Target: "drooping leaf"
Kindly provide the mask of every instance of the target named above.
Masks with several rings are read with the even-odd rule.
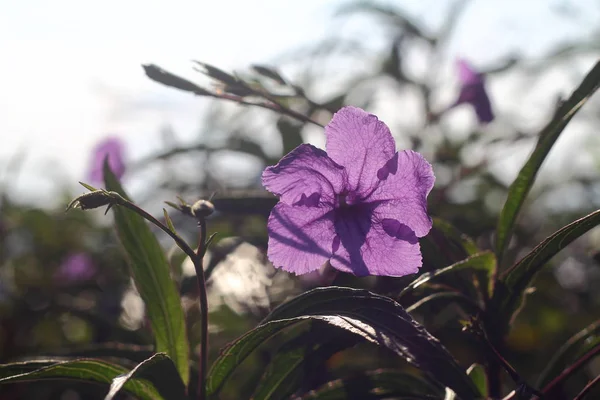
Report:
[[[319,388],[299,397],[293,397],[294,400],[345,400],[351,398],[360,398],[365,400],[405,396],[411,399],[440,399],[443,395],[443,391],[433,383],[406,372],[395,370],[377,370],[367,372],[361,375],[329,382]]]
[[[63,379],[68,380],[76,380],[98,384],[106,384],[108,388],[114,378],[119,375],[128,373],[127,369],[118,365],[95,359],[77,359],[79,360],[65,361],[44,360],[0,365],[0,385],[10,383]],[[124,390],[142,400],[159,400],[164,399],[150,382],[139,379],[134,379],[125,383]]]
[[[525,292],[535,276],[553,256],[576,239],[600,223],[600,209],[562,228],[547,238],[509,269],[504,272],[497,283],[492,301],[492,305],[499,314],[494,317],[500,324],[500,329],[506,329],[507,324],[516,314],[523,303]]]
[[[559,136],[572,118],[598,88],[600,84],[600,62],[598,62],[587,75],[579,86],[572,94],[557,110],[552,119],[542,130],[539,134],[538,141],[532,153],[512,184],[509,189],[508,196],[500,215],[496,231],[496,252],[500,264],[505,249],[508,243],[518,214],[535,180],[538,171]]]
[[[158,353],[138,364],[134,369],[127,373],[118,376],[113,379],[108,393],[105,397],[105,400],[112,400],[120,391],[126,387],[127,383],[132,382],[136,379],[143,379],[151,382],[163,398],[171,400],[187,400],[186,389],[172,360],[164,353]]]
[[[598,320],[588,326],[570,338],[553,356],[544,369],[537,380],[536,387],[542,387],[547,384],[570,364],[574,360],[580,357],[600,344],[600,320]]]
[[[147,315],[150,322],[156,345],[156,351],[166,353],[174,362],[184,383],[187,385],[189,378],[189,345],[187,340],[186,325],[178,291],[170,275],[170,269],[165,255],[160,245],[142,217],[130,210],[119,206],[113,207],[117,232],[126,254],[134,282],[146,306]],[[120,184],[105,162],[104,173],[106,188],[119,193],[123,198],[128,198]]]
[[[296,392],[313,371],[324,363],[334,354],[354,345],[360,340],[357,336],[321,323],[312,323],[308,330],[302,330],[300,334],[288,341],[280,348],[276,350],[273,357],[256,388],[252,397],[255,400],[268,400],[288,399],[290,395]]]
[[[445,268],[422,274],[404,289],[401,292],[398,297],[401,297],[433,279],[437,277],[456,272],[466,270],[474,270],[483,271],[487,277],[486,281],[491,285],[487,289],[491,295],[492,276],[496,266],[496,259],[494,253],[489,251],[485,251],[468,257],[464,260],[449,266]]]
[[[280,330],[307,319],[318,320],[348,331],[368,341],[389,349],[429,375],[433,379],[451,388],[462,397],[469,398],[476,394],[477,390],[465,373],[446,349],[408,314],[399,304],[388,298],[362,290],[337,287],[315,289],[279,306],[255,329],[239,339],[223,352],[213,365],[209,378],[209,393],[216,393],[241,360],[245,359],[255,348]]]

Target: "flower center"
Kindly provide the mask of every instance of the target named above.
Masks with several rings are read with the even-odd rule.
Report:
[[[346,208],[350,206],[347,200],[348,194],[344,192],[345,193],[338,194],[337,197],[337,204],[339,208]]]

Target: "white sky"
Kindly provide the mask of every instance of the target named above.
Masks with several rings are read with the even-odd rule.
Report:
[[[86,171],[89,151],[96,141],[109,134],[118,134],[128,143],[130,159],[139,158],[157,149],[160,126],[170,123],[181,138],[192,138],[198,130],[200,111],[207,101],[159,85],[146,78],[139,64],[150,62],[189,75],[191,59],[198,59],[226,69],[242,68],[251,63],[265,63],[287,50],[315,41],[336,29],[332,14],[339,1],[229,0],[190,0],[164,1],[138,0],[93,2],[72,0],[0,0],[0,173],[9,157],[24,151],[26,157],[19,185],[11,187],[18,195],[31,197],[34,182],[44,181],[36,200],[49,194],[53,187],[82,179]],[[476,64],[497,60],[511,49],[520,49],[534,56],[558,39],[585,35],[588,28],[598,21],[598,7],[590,7],[594,0],[582,0],[577,3],[587,10],[577,21],[560,18],[548,11],[548,3],[557,8],[563,2],[547,0],[489,0],[473,2],[466,13],[449,50],[453,56],[466,56]],[[407,0],[400,3],[426,23],[438,25],[447,3],[439,0]]]

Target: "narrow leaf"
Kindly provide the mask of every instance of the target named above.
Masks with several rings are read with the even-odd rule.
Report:
[[[495,269],[496,265],[496,259],[494,254],[488,250],[469,257],[466,259],[444,268],[430,272],[421,275],[399,293],[399,298],[431,280],[431,279],[448,274],[469,269],[486,272],[485,273],[487,277],[486,282],[490,282],[490,286],[492,282],[491,276]],[[491,293],[491,287],[487,289]]]
[[[173,223],[169,215],[168,214],[167,210],[163,208],[163,214],[168,227],[172,232],[176,233],[176,231]]]
[[[127,373],[119,375],[113,379],[109,391],[104,400],[111,400],[125,387],[127,383],[134,381],[135,378],[144,379],[151,382],[159,392],[165,399],[186,400],[186,389],[172,360],[164,353],[158,353],[140,363],[133,369]]]
[[[539,134],[539,138],[534,150],[510,187],[507,199],[500,215],[496,231],[496,253],[500,261],[507,245],[518,214],[544,160],[561,133],[576,113],[600,86],[600,62],[598,62],[588,74],[566,102],[560,106],[552,119],[542,130]]]
[[[389,349],[444,385],[450,387],[462,397],[471,398],[478,392],[465,373],[446,349],[408,314],[399,304],[388,298],[367,291],[336,287],[314,289],[278,307],[264,320],[260,326],[243,337],[222,353],[213,365],[209,379],[209,389],[214,393],[225,381],[240,361],[247,357],[258,345],[278,331],[295,323],[307,319],[319,320],[350,332],[366,340]]]
[[[444,394],[434,384],[416,376],[397,370],[378,370],[367,372],[361,375],[329,382],[319,388],[301,396],[291,398],[297,400],[345,400],[351,398],[357,398],[374,399],[404,396],[411,399],[438,399]]]
[[[53,360],[26,362],[0,365],[0,385],[10,383],[63,379],[84,381],[92,383],[109,385],[115,376],[128,373],[126,369],[120,366],[96,359],[77,359],[79,360],[57,362]],[[149,381],[134,379],[125,383],[124,390],[142,400],[159,400],[163,398]]]
[[[122,207],[113,207],[118,235],[125,251],[131,268],[131,273],[136,286],[146,306],[147,315],[151,325],[156,345],[156,351],[166,353],[175,363],[183,381],[187,385],[189,378],[189,345],[187,339],[185,320],[178,292],[174,283],[170,276],[169,267],[166,257],[160,245],[142,217],[133,212]],[[105,162],[104,173],[106,188],[119,193],[123,197],[128,198],[125,192]]]
[[[304,330],[295,337],[287,341],[281,348],[277,349],[262,378],[255,389],[252,400],[281,400],[286,399],[300,388],[306,380],[310,379],[316,368],[322,365],[334,354],[355,345],[360,340],[357,336],[321,323],[312,323],[308,331]]]
[[[157,82],[170,87],[184,91],[187,91],[200,96],[207,95],[212,95],[210,92],[202,88],[190,81],[180,77],[157,66],[153,64],[148,64],[146,65],[142,65],[147,76],[151,79]]]
[[[452,241],[458,245],[469,255],[473,255],[481,251],[473,240],[469,237],[461,232],[448,222],[440,218],[434,217],[433,220],[433,228],[443,233],[448,239]]]
[[[493,306],[499,311],[498,321],[506,326],[510,320],[514,317],[523,303],[525,291],[535,276],[545,265],[549,260],[570,243],[600,223],[600,209],[562,228],[547,238],[522,259],[502,274],[501,278],[496,284],[496,288],[492,301]]]
[[[570,338],[554,355],[540,375],[535,387],[543,387],[562,371],[574,360],[580,357],[600,344],[600,320],[597,320]]]

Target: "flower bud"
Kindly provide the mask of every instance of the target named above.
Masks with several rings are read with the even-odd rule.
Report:
[[[209,216],[213,213],[215,209],[213,204],[209,201],[205,200],[200,200],[193,204],[191,208],[192,213],[197,219],[201,219],[205,218]]]

